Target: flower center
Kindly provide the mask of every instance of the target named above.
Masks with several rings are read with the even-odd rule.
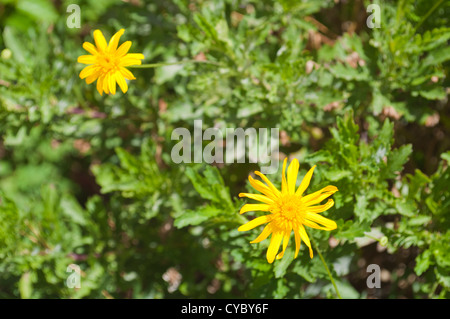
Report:
[[[103,68],[105,73],[109,72],[110,71],[117,71],[118,69],[118,59],[111,55],[106,53],[103,53],[103,54],[99,56],[98,61],[99,65]]]
[[[300,196],[292,195],[283,195],[278,201],[271,205],[270,210],[275,216],[273,220],[277,226],[284,229],[289,230],[298,225],[302,223],[303,219],[304,211],[304,205],[302,201]]]

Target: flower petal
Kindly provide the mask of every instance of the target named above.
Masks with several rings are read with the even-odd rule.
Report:
[[[284,255],[285,252],[290,239],[290,231],[284,233],[283,241],[283,245],[282,252],[279,253],[276,257],[276,259],[281,259]]]
[[[330,185],[329,185],[320,190],[308,195],[304,196],[302,199],[305,206],[311,206],[319,203],[333,194],[338,191],[337,187]]]
[[[122,67],[132,66],[133,65],[140,65],[142,64],[141,60],[137,59],[127,58],[121,58],[121,59],[118,65]]]
[[[316,166],[315,164],[307,173],[303,179],[300,185],[295,194],[299,196],[302,196],[304,192],[308,187],[314,171],[314,170]]]
[[[113,53],[117,50],[118,45],[120,38],[123,34],[124,33],[124,29],[121,29],[113,35],[108,44],[107,51]]]
[[[277,197],[279,197],[281,196],[281,192],[275,187],[265,175],[258,171],[255,171],[255,174],[261,178],[267,185],[272,191],[275,195],[276,193]]]
[[[95,56],[91,55],[82,55],[78,57],[77,61],[78,63],[87,64],[92,64],[96,63],[97,59]]]
[[[294,257],[295,259],[298,255],[299,250],[301,245],[301,237],[299,232],[298,229],[294,229],[295,243],[295,253]]]
[[[315,223],[323,225],[325,228],[325,230],[333,230],[337,228],[337,224],[334,221],[324,217],[322,215],[315,213],[311,213],[307,212],[304,218],[307,220],[315,222]]]
[[[121,57],[128,53],[129,50],[132,44],[132,42],[131,41],[127,41],[125,42],[119,46],[118,50],[117,48],[115,55],[118,57]]]
[[[128,86],[126,81],[122,74],[119,72],[117,73],[116,74],[116,80],[123,93],[126,93],[128,89]]]
[[[265,185],[261,182],[252,178],[250,175],[248,178],[251,185],[254,188],[258,191],[262,193],[268,197],[274,200],[277,200],[278,197],[275,195],[269,187]]]
[[[325,211],[332,207],[334,204],[334,203],[333,199],[329,199],[326,204],[322,205],[312,206],[308,206],[307,208],[307,212],[316,213],[320,213]]]
[[[125,59],[131,59],[142,60],[146,57],[143,54],[139,53],[129,53],[124,56]]]
[[[298,161],[295,157],[291,162],[287,170],[287,180],[288,190],[289,194],[293,194],[295,193],[295,189],[297,177],[299,169],[299,163]]]
[[[101,96],[103,93],[103,87],[104,75],[102,75],[98,78],[97,83],[97,90],[100,94]]]
[[[93,55],[98,55],[98,52],[96,48],[92,43],[88,42],[84,42],[82,46],[84,49]]]
[[[250,221],[245,224],[240,226],[238,229],[238,231],[247,231],[252,229],[258,226],[271,221],[272,220],[272,216],[270,215],[265,215],[256,218]]]
[[[104,37],[102,32],[99,30],[95,30],[93,34],[96,46],[98,51],[103,52],[107,49],[107,43]]]
[[[97,70],[97,66],[95,65],[90,65],[86,67],[80,72],[79,77],[82,79],[86,78],[91,75]]]
[[[279,249],[279,247],[283,238],[283,232],[274,232],[271,237],[271,241],[270,243],[266,254],[267,260],[269,263],[273,263],[274,260],[277,253]]]
[[[110,75],[111,74],[107,73],[104,78],[103,81],[103,91],[107,94],[109,94],[110,93],[109,88],[109,79]]]
[[[266,204],[245,204],[240,210],[240,214],[242,214],[251,211],[269,211],[269,208],[270,206]]]
[[[86,78],[86,83],[89,84],[93,83],[98,77],[98,73],[94,73],[92,74]]]
[[[313,258],[313,251],[311,247],[311,244],[308,236],[303,225],[300,225],[299,228],[299,233],[301,238],[309,248],[310,256],[310,258]]]
[[[112,75],[111,73],[108,79],[109,84],[108,82],[108,84],[109,90],[111,94],[115,94],[116,92],[116,85],[115,74],[113,73]]]
[[[127,69],[123,67],[120,67],[120,72],[125,78],[129,80],[133,80],[136,79],[132,73]]]
[[[287,194],[288,192],[287,187],[287,183],[285,173],[286,166],[287,160],[287,158],[285,158],[283,162],[282,175],[282,194]]]
[[[258,243],[266,239],[273,231],[272,225],[270,223],[266,225],[263,230],[257,238],[250,242],[251,243]]]
[[[264,196],[265,195],[247,193],[241,193],[240,192],[239,197],[246,197],[252,199],[268,204],[273,204],[273,200],[268,197]]]

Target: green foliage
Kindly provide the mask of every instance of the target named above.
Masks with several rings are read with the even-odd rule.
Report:
[[[66,23],[70,1],[20,0],[0,3],[0,298],[337,298],[319,254],[320,250],[343,298],[450,298],[449,228],[450,224],[449,117],[448,98],[450,54],[449,3],[444,1],[411,0],[380,2],[380,28],[369,29],[365,22],[367,2],[305,1],[195,1],[179,0],[135,1],[85,0],[76,2],[81,6],[81,29],[69,29]],[[333,195],[335,205],[322,215],[336,221],[338,228],[330,232],[306,228],[315,245],[313,260],[304,244],[295,260],[293,235],[283,258],[268,265],[265,254],[270,240],[250,244],[263,227],[240,233],[237,228],[262,212],[250,212],[240,216],[239,209],[249,201],[238,198],[240,192],[258,193],[247,183],[247,176],[260,167],[258,163],[189,163],[175,164],[169,155],[176,142],[171,138],[174,128],[184,127],[193,133],[195,120],[202,119],[203,128],[278,128],[280,132],[280,161],[277,172],[267,177],[280,188],[282,158],[298,158],[301,166],[297,187],[310,167],[317,165],[307,194],[332,184],[340,190]],[[78,77],[83,66],[76,62],[85,41],[93,42],[93,30],[100,29],[108,38],[120,28],[126,29],[121,41],[132,41],[131,52],[143,52],[146,63],[195,60],[209,63],[186,63],[150,69],[130,69],[136,77],[126,94],[100,96],[94,87]],[[376,263],[384,270],[382,289],[368,289],[366,265]],[[67,286],[71,263],[81,268],[81,288],[72,289]]]

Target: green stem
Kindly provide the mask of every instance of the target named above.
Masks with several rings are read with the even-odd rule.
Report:
[[[323,257],[314,240],[310,237],[310,240],[318,254],[327,272],[331,282],[334,287],[334,288],[339,299],[342,299],[336,284],[332,275]]]
[[[210,64],[218,66],[224,66],[220,63],[212,61],[192,60],[182,60],[184,61],[170,62],[166,62],[150,64],[145,64],[139,65],[129,66],[129,68],[152,68],[164,66],[178,65],[188,63],[199,63]]]
[[[431,14],[432,13],[436,10],[443,1],[444,0],[439,0],[441,1],[436,2],[433,6],[422,18],[419,22],[414,29],[413,35],[423,23]]]
[[[433,285],[429,294],[428,295],[428,299],[432,299],[439,284],[439,283],[437,280]]]

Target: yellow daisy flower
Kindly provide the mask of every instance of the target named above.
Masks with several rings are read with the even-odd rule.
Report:
[[[83,48],[91,54],[79,56],[77,62],[90,65],[82,70],[79,75],[81,79],[86,79],[86,83],[89,84],[97,80],[97,89],[99,93],[116,94],[116,82],[124,94],[128,91],[128,86],[125,79],[134,80],[134,75],[125,67],[133,65],[140,65],[144,55],[139,53],[128,53],[132,43],[131,41],[126,41],[118,48],[119,39],[124,34],[124,29],[120,29],[110,40],[108,44],[101,31],[96,29],[93,34],[95,42],[95,46],[88,42],[83,42]]]
[[[300,248],[301,241],[302,239],[309,248],[310,258],[314,257],[310,241],[304,226],[328,231],[338,228],[335,222],[320,215],[319,213],[326,211],[334,205],[334,201],[330,198],[324,205],[316,205],[339,190],[334,186],[328,186],[318,191],[308,195],[302,196],[310,183],[315,166],[308,171],[297,190],[295,189],[297,177],[299,169],[299,163],[296,158],[291,162],[287,170],[287,180],[285,174],[287,159],[285,159],[283,164],[282,187],[281,192],[272,184],[266,176],[257,171],[255,172],[266,184],[249,176],[251,186],[263,194],[240,193],[239,197],[246,197],[263,203],[261,204],[246,204],[240,209],[240,214],[251,211],[263,211],[270,212],[270,214],[258,217],[239,227],[238,231],[247,231],[263,224],[267,224],[259,236],[250,243],[258,243],[265,239],[272,233],[271,239],[266,256],[269,263],[273,262],[275,258],[282,259],[289,241],[292,229],[294,231],[296,248],[294,258],[296,258]],[[283,241],[282,251],[278,253],[279,247]]]

